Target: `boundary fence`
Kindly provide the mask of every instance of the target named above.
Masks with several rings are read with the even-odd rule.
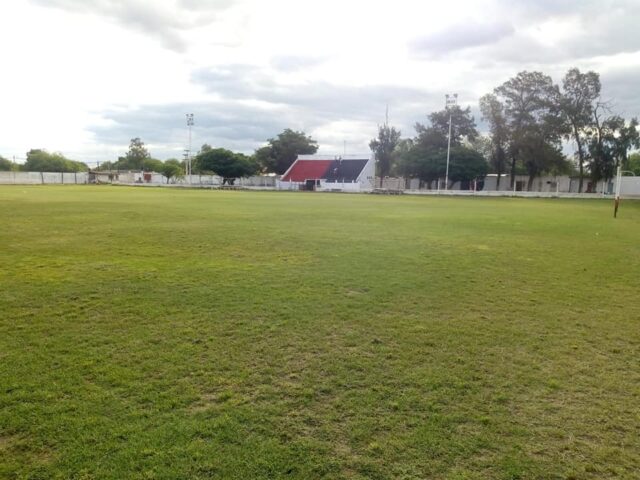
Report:
[[[279,177],[267,175],[236,179],[233,186],[223,185],[223,178],[215,175],[193,175],[167,181],[166,177],[156,173],[124,172],[109,175],[101,172],[42,172],[2,171],[0,175],[0,185],[55,185],[104,184],[165,187],[242,189],[263,190],[276,190]],[[569,177],[542,177],[533,182],[534,191],[525,191],[521,190],[527,176],[516,177],[516,188],[510,188],[509,176],[503,177],[498,190],[494,179],[489,176],[485,179],[482,189],[478,189],[478,184],[465,185],[466,189],[461,189],[461,184],[455,184],[449,189],[445,190],[443,185],[431,185],[442,188],[431,188],[415,179],[395,178],[389,177],[384,179],[380,189],[380,180],[376,176],[374,192],[417,195],[451,195],[489,197],[505,197],[578,198],[611,198],[613,194],[613,182],[599,182],[593,185],[588,184],[589,193],[577,193],[577,180]],[[623,176],[621,180],[621,197],[626,198],[640,198],[640,176]]]

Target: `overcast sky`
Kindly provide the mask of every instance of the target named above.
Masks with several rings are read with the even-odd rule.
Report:
[[[44,148],[86,162],[112,160],[125,153],[131,137],[141,137],[155,158],[180,157],[187,143],[186,112],[195,114],[194,151],[203,143],[249,153],[286,127],[305,131],[319,141],[321,153],[342,153],[346,141],[347,153],[365,153],[388,104],[390,123],[400,128],[404,136],[414,136],[413,123],[425,121],[427,113],[444,107],[444,94],[458,92],[462,106],[470,105],[477,114],[478,98],[522,70],[541,70],[558,82],[569,67],[600,72],[605,98],[614,100],[616,111],[626,117],[640,116],[640,0],[392,0],[40,0],[3,0],[0,4],[0,156],[23,158],[29,148]]]

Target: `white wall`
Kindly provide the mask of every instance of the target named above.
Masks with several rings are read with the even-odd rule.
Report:
[[[88,182],[88,174],[85,172],[73,172],[69,173],[53,172],[3,172],[0,172],[0,184],[20,184],[24,185],[53,184],[84,184]]]

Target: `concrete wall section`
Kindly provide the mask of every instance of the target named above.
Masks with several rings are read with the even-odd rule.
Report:
[[[67,173],[57,172],[3,172],[0,172],[0,184],[32,185],[45,184],[63,184],[67,185],[74,184],[84,184],[88,183],[88,174],[85,172],[71,172]]]

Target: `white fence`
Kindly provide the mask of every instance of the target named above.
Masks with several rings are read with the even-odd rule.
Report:
[[[551,177],[537,177],[533,182],[531,191],[526,191],[528,176],[516,176],[515,190],[511,185],[509,175],[502,176],[497,189],[497,175],[488,175],[481,183],[470,182],[463,190],[458,182],[446,191],[443,184],[438,188],[437,182],[433,182],[431,190],[417,179],[385,177],[381,188],[388,190],[402,191],[413,194],[440,195],[514,196],[531,197],[586,197],[590,198],[613,195],[613,181],[599,182],[595,185],[591,185],[588,179],[584,179],[583,193],[578,194],[578,178],[565,176]],[[167,185],[167,178],[158,173],[120,172],[111,178],[105,173],[96,174],[85,172],[8,172],[0,171],[0,185],[34,185],[106,183],[125,185],[141,185],[154,186]],[[195,187],[221,187],[223,182],[222,177],[211,175],[193,175],[169,180],[169,186]],[[235,186],[254,189],[275,189],[280,182],[278,176],[255,176],[236,179]],[[622,176],[621,197],[640,197],[640,176]],[[341,190],[346,191],[364,191],[360,189],[345,188],[346,183]],[[376,176],[375,187],[380,188],[380,179]],[[588,188],[591,193],[585,193]]]
[[[552,197],[556,196],[593,198],[599,196],[611,196],[614,192],[614,180],[600,181],[594,184],[587,178],[583,179],[583,193],[578,193],[579,181],[578,177],[560,176],[549,176],[535,177],[531,185],[531,190],[527,190],[529,177],[525,175],[516,175],[513,186],[509,175],[502,175],[498,186],[497,175],[491,174],[476,182],[468,182],[462,186],[458,181],[445,190],[444,182],[433,181],[430,189],[426,183],[413,178],[393,177],[384,177],[381,188],[380,178],[376,177],[376,187],[385,190],[402,191],[408,193],[436,195],[440,194],[455,195],[545,197]],[[640,197],[640,176],[622,176],[621,193],[623,197]]]
[[[194,175],[167,180],[163,175],[156,173],[126,172],[99,172],[95,173],[83,172],[72,172],[68,173],[58,172],[8,172],[0,171],[0,184],[30,185],[53,184],[78,184],[99,183],[159,185],[194,186],[194,187],[221,186],[224,178],[214,175]],[[238,178],[235,182],[235,186],[254,188],[275,188],[276,176],[254,176],[246,178]]]
[[[8,172],[2,171],[0,174],[0,184],[29,184],[33,185],[38,184],[84,184],[88,183],[88,172],[70,172],[66,173],[60,172]]]

